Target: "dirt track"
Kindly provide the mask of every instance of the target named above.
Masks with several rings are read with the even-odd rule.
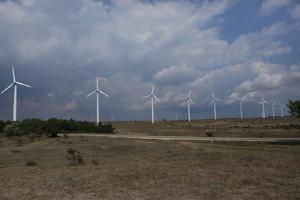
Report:
[[[258,138],[238,137],[203,137],[183,136],[149,136],[129,135],[119,135],[99,134],[68,134],[68,136],[75,137],[101,137],[112,138],[127,139],[131,139],[152,140],[165,140],[186,141],[208,141],[212,142],[214,141],[235,142],[263,142],[282,143],[294,143],[299,142],[300,144],[300,138]],[[59,134],[59,136],[63,136],[63,134]]]

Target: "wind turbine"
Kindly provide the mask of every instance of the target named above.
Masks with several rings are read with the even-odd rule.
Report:
[[[214,119],[216,120],[217,119],[216,112],[216,101],[221,101],[221,100],[215,97],[213,92],[212,94],[212,100],[210,104],[212,104],[213,102],[214,106]]]
[[[96,109],[97,119],[96,124],[99,125],[99,111],[100,113],[99,106],[99,94],[102,94],[107,97],[111,97],[109,95],[100,90],[99,89],[98,82],[100,78],[98,77],[96,80],[96,90],[95,90],[87,95],[85,96],[88,97],[96,93],[97,101],[97,108],[96,106],[97,111]]]
[[[13,121],[17,121],[17,87],[18,85],[27,87],[32,88],[34,87],[20,82],[16,81],[15,72],[14,67],[15,69],[14,65],[11,65],[12,69],[13,81],[7,88],[3,90],[0,94],[1,95],[6,92],[6,91],[12,87],[14,87],[14,93],[13,110]]]
[[[276,101],[272,103],[272,115],[274,119],[275,117],[275,105],[278,103]]]
[[[182,100],[187,101],[188,115],[188,121],[191,121],[190,108],[190,103],[194,103],[191,98],[190,95],[191,97],[191,89],[190,89],[188,94],[187,97],[182,99]]]
[[[149,98],[150,96],[151,100],[151,109],[152,119],[152,123],[154,123],[154,100],[160,101],[154,94],[154,83],[152,89],[152,90],[150,94],[141,98],[144,98],[142,99]]]
[[[285,105],[280,104],[282,103],[278,103],[280,107],[281,113],[281,118],[283,118],[283,108],[287,106]]]
[[[240,103],[240,118],[243,119],[243,100],[247,99],[246,98],[246,96],[242,97],[236,97],[236,98]]]
[[[261,97],[261,101],[257,103],[262,105],[262,118],[263,118],[267,117],[265,115],[265,105],[267,102],[266,100],[265,102],[263,95]]]

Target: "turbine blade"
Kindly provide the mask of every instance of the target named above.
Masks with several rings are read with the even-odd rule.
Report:
[[[190,97],[189,101],[193,104],[194,104],[194,102]]]
[[[221,102],[223,100],[216,98],[215,99],[216,101],[220,101]]]
[[[142,96],[143,99],[148,98],[152,95],[151,94],[143,97]]]
[[[99,91],[100,93],[107,97],[111,97],[109,95],[100,90]]]
[[[14,68],[14,65],[11,65],[12,68],[13,80],[15,83],[16,81]]]
[[[212,97],[215,98],[213,91],[212,93]]]
[[[34,87],[20,82],[15,82],[19,85],[21,85],[27,87],[32,88]]]
[[[7,88],[3,90],[0,94],[1,95],[14,85],[14,83],[11,83]]]
[[[214,99],[212,99],[210,103],[210,106],[214,101]]]
[[[96,90],[92,92],[85,96],[88,97],[92,95],[98,91]]]
[[[154,92],[154,83],[153,85],[151,94],[155,93]]]
[[[191,94],[191,90],[190,88],[188,95],[188,99],[189,98]]]
[[[154,95],[153,94],[154,99],[160,102],[160,100]]]

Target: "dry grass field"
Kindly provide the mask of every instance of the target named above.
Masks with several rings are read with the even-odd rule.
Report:
[[[239,120],[241,119],[229,119],[207,120],[195,120],[190,122],[184,121],[158,121],[153,125],[149,122],[114,122],[113,125],[116,130],[117,134],[132,135],[145,135],[184,136],[200,136],[202,137],[207,136],[208,132],[213,134],[214,136],[227,137],[296,137],[300,137],[300,119],[292,118],[283,118],[285,119],[277,118],[273,119],[273,118],[262,119],[254,118]],[[296,125],[299,128],[295,128]]]
[[[258,143],[234,142],[221,143],[174,141],[158,141],[103,138],[93,137],[73,137],[69,138],[59,137],[60,138],[16,139],[0,138],[0,200],[38,200],[57,199],[134,200],[158,200],[162,199],[171,200],[210,199],[235,199],[239,200],[248,199],[300,199],[300,145],[281,145]],[[215,129],[214,135],[239,136],[251,137],[263,132],[264,136],[285,137],[300,137],[299,129],[283,127],[300,121],[289,119],[272,124],[269,120],[263,121],[252,119],[257,122],[245,124],[241,123],[237,120],[199,121],[194,122],[190,125],[182,121],[177,124],[173,122],[160,122],[153,126],[147,122],[114,123],[118,134],[171,135],[173,129],[173,135],[194,135],[205,136],[208,129]],[[85,162],[83,165],[71,166],[66,158],[69,147],[78,150]],[[280,123],[281,128],[277,127],[277,123]]]

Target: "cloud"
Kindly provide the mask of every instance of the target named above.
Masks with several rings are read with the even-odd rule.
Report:
[[[295,4],[297,5],[293,6],[294,7],[290,9],[290,14],[292,18],[299,19],[300,17],[300,4]]]
[[[181,65],[177,66],[173,65],[172,66],[165,68],[162,69],[155,73],[154,78],[155,81],[161,84],[167,85],[174,84],[178,84],[187,83],[192,81],[196,78],[201,75],[201,72],[194,69],[185,65]]]
[[[77,104],[76,101],[72,101],[68,103],[65,107],[66,110],[71,111],[75,110],[77,108]]]
[[[264,2],[262,3],[260,11],[261,15],[269,15],[275,12],[275,11],[288,5],[291,3],[291,0],[264,0]]]
[[[74,0],[71,5],[68,0],[22,0],[18,1],[0,1],[0,20],[1,30],[0,45],[0,84],[5,86],[8,82],[6,66],[14,62],[18,67],[18,77],[22,80],[28,80],[38,87],[24,94],[24,98],[29,102],[26,112],[39,116],[39,112],[46,116],[52,114],[63,117],[73,116],[90,120],[95,108],[94,97],[87,99],[83,98],[86,94],[95,89],[95,77],[106,77],[99,82],[101,90],[113,96],[109,99],[101,97],[101,111],[104,119],[111,114],[144,119],[139,114],[133,115],[132,112],[141,112],[148,108],[147,100],[140,99],[149,93],[154,82],[156,86],[155,93],[161,100],[158,107],[166,112],[178,108],[180,98],[186,96],[188,88],[192,88],[193,100],[200,104],[206,101],[208,95],[213,91],[221,98],[228,96],[234,92],[245,95],[260,87],[270,90],[279,97],[285,92],[294,91],[294,89],[279,90],[274,91],[278,84],[293,85],[298,82],[298,63],[289,68],[285,64],[274,65],[271,59],[279,57],[283,64],[294,53],[293,48],[297,49],[297,43],[291,45],[286,38],[295,28],[294,21],[263,21],[264,27],[258,25],[242,33],[234,26],[232,31],[238,35],[229,41],[222,27],[229,20],[228,15],[239,17],[228,13],[237,1],[224,0],[202,1],[155,1],[121,0],[108,1]],[[283,74],[290,70],[289,76]]]
[[[300,68],[299,64],[297,65],[293,65],[288,67],[281,65],[276,65],[267,63],[257,62],[250,65],[254,73],[256,74],[254,78],[247,80],[243,82],[234,89],[238,94],[246,94],[250,92],[258,91],[263,92],[278,90],[282,89],[289,90],[293,89],[298,87],[295,85],[300,83]]]

